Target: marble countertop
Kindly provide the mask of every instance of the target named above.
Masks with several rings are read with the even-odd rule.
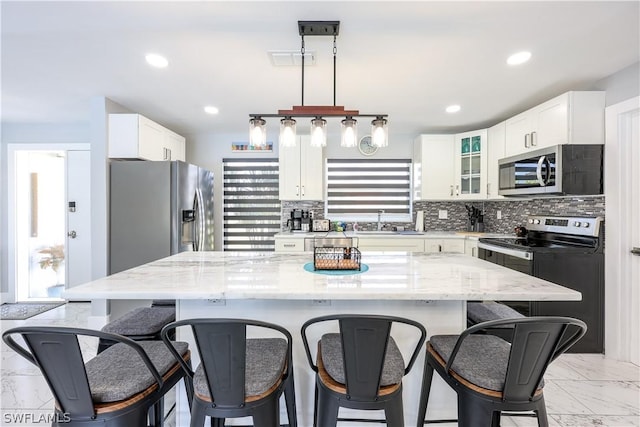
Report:
[[[305,271],[303,266],[313,260],[313,252],[185,252],[68,289],[62,295],[69,299],[202,299],[363,300],[393,299],[402,300],[581,300],[579,292],[463,254],[428,254],[405,252],[362,252],[362,263],[368,266],[369,270],[360,274],[328,275]]]

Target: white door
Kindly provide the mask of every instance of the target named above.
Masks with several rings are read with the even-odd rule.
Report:
[[[634,363],[640,366],[640,315],[638,309],[640,304],[640,234],[640,146],[640,96],[606,108],[605,177],[606,215],[605,288],[605,354],[609,357]]]
[[[66,288],[87,282],[91,280],[91,214],[90,191],[90,151],[86,150],[67,151],[67,190],[65,207],[67,211],[67,239],[66,243],[67,253],[67,273]]]

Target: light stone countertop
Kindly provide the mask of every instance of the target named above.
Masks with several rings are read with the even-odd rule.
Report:
[[[351,231],[339,232],[332,231],[328,232],[281,232],[274,235],[275,239],[284,238],[293,238],[297,239],[312,238],[337,237],[377,238],[399,238],[416,239],[414,238],[427,239],[431,238],[438,239],[465,239],[476,240],[483,237],[515,237],[514,235],[495,233],[456,232],[435,231],[415,232],[410,230],[405,232],[385,231],[365,231],[355,232]]]
[[[62,297],[71,299],[219,299],[340,300],[581,300],[579,292],[494,264],[462,254],[394,252],[362,252],[362,262],[370,268],[362,274],[328,275],[305,271],[302,267],[313,260],[313,252],[185,252],[68,289]]]

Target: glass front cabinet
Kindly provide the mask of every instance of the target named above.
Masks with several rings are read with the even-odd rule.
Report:
[[[454,185],[453,198],[463,198],[472,199],[485,198],[487,194],[486,190],[487,184],[487,129],[473,131],[455,135],[455,181]]]

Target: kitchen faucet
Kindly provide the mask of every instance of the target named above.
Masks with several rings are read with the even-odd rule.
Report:
[[[377,231],[381,231],[382,230],[382,226],[381,219],[382,215],[384,212],[384,210],[378,210],[377,228]]]

